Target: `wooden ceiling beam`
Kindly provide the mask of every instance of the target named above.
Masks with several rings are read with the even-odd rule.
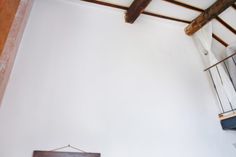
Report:
[[[204,10],[200,8],[194,6],[181,2],[173,0],[163,0],[165,1],[176,5],[179,6],[195,11],[202,12],[204,12]],[[236,30],[231,26],[227,23],[221,18],[218,16],[217,15],[216,20],[229,30],[233,33],[236,34]]]
[[[236,1],[236,0],[217,0],[217,1],[203,12],[195,19],[185,28],[185,32],[187,35],[191,35],[198,31],[200,29],[206,24],[210,21],[215,18],[221,13],[229,7],[233,5]]]
[[[133,2],[128,9],[125,15],[125,21],[128,23],[134,23],[134,22],[140,15],[148,5],[151,1],[152,0],[134,0]]]
[[[236,11],[236,4],[233,4],[232,6]]]

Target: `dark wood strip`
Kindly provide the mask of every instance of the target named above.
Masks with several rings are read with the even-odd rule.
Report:
[[[94,0],[80,0],[83,1],[88,2],[96,4],[110,7],[124,10],[128,10],[129,7],[115,4],[111,3],[105,2]]]
[[[160,18],[169,20],[178,22],[187,23],[187,24],[191,23],[191,21],[180,19],[172,17],[159,14],[149,12],[143,11],[145,12],[141,13],[147,15]]]
[[[215,39],[224,46],[227,47],[228,45],[228,43],[227,43],[218,36],[217,35],[213,33],[212,36],[214,39]]]
[[[233,33],[236,34],[236,30],[228,24],[221,18],[220,17],[216,17],[216,20],[219,22],[229,30]]]
[[[173,0],[163,0],[165,1],[179,6],[192,10],[200,12],[203,12],[205,10],[200,8],[199,8],[185,3]]]
[[[68,152],[52,151],[41,151],[35,150],[33,153],[33,157],[99,157],[102,155],[99,153],[93,153],[77,152]]]

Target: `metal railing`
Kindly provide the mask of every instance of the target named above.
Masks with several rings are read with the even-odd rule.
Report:
[[[230,114],[235,114],[236,112],[236,104],[232,104],[236,102],[231,102],[228,98],[223,100],[222,95],[217,87],[217,86],[212,74],[212,70],[215,70],[221,81],[222,85],[223,85],[222,77],[220,72],[219,71],[219,66],[222,66],[224,69],[229,78],[229,79],[233,86],[234,91],[236,92],[236,52],[222,60],[207,68],[203,71],[207,71],[209,74],[218,100],[220,105],[221,113],[218,115],[221,117]]]

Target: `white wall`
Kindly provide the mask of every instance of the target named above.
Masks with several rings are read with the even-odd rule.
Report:
[[[124,23],[123,12],[117,10],[81,2],[74,3],[67,0],[36,0],[31,15],[15,64],[0,112],[0,157],[30,157],[34,149],[48,150],[69,144],[79,147],[87,151],[98,152],[102,153],[102,157],[140,157],[144,156],[153,157],[235,157],[236,151],[232,144],[236,142],[236,133],[222,130],[217,116],[218,110],[199,57],[192,40],[183,33],[184,25],[144,16],[140,17],[136,23],[132,25]]]

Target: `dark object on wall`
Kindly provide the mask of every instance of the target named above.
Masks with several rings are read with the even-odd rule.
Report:
[[[100,153],[92,153],[76,152],[62,152],[46,151],[34,151],[33,153],[33,157],[100,157]]]
[[[223,129],[226,130],[236,130],[236,116],[233,116],[235,117],[231,117],[226,119],[221,120],[221,124]]]

